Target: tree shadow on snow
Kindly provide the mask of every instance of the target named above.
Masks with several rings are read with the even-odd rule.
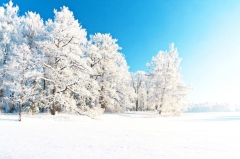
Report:
[[[19,122],[19,117],[17,113],[0,113],[0,123],[2,121],[15,122]]]
[[[16,117],[16,119],[2,118],[0,118],[0,122],[3,121],[15,122],[19,122],[18,117]]]

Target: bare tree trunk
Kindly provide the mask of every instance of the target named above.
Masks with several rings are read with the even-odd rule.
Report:
[[[101,108],[104,109],[106,108],[106,106],[104,102],[102,100],[101,104]]]
[[[104,96],[102,95],[101,94],[100,99],[101,108],[104,109],[106,108],[106,104],[104,100]],[[103,93],[104,89],[103,85],[101,88],[101,93]]]
[[[53,101],[53,103],[51,111],[51,115],[55,115],[56,111],[55,101]],[[56,92],[56,87],[54,85],[53,94],[53,96]]]
[[[55,101],[54,103],[53,101],[53,105],[51,111],[51,115],[55,115],[56,111]]]
[[[19,121],[21,121],[21,117],[22,109],[22,102],[20,102],[19,111]]]
[[[23,95],[21,95],[21,99],[19,107],[19,121],[21,121],[22,115],[22,107]]]
[[[0,101],[3,101],[4,93],[4,89],[2,88],[0,92],[0,97],[2,100]],[[2,113],[2,109],[3,105],[0,105],[0,113]]]
[[[136,111],[138,111],[138,98],[136,101]]]
[[[2,88],[0,93],[0,97],[4,97],[4,88]]]
[[[47,80],[43,79],[43,90],[47,89],[46,88],[46,81]]]

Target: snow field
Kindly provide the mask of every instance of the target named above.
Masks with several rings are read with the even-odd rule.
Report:
[[[73,159],[77,158],[88,159],[102,158],[107,159],[130,159],[134,158],[139,159],[157,159],[161,158],[168,159],[190,159],[221,158],[236,159],[240,158],[240,151],[239,153],[240,141],[239,129],[240,121],[240,113],[210,113],[188,114],[183,114],[179,117],[160,117],[156,114],[151,112],[131,112],[120,114],[105,114],[97,119],[93,119],[83,116],[59,114],[55,116],[45,115],[23,115],[22,123],[17,121],[17,115],[0,115],[0,159],[31,159],[36,158],[41,159],[50,158],[55,159],[68,158]]]

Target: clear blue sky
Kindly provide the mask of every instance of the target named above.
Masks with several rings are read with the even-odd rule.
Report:
[[[87,29],[88,35],[99,32],[104,33],[110,33],[113,37],[118,39],[118,44],[123,48],[121,51],[125,56],[131,71],[146,70],[145,64],[150,61],[152,56],[157,54],[159,50],[167,50],[170,43],[173,42],[178,49],[180,57],[183,59],[181,65],[185,83],[193,84],[193,90],[190,95],[190,100],[196,102],[212,101],[236,103],[240,103],[240,0],[43,0],[39,1],[27,0],[13,0],[13,3],[20,7],[20,15],[27,11],[34,11],[40,14],[43,19],[53,18],[53,8],[59,9],[63,5],[68,6],[70,10],[74,12],[75,19],[78,19],[82,26]],[[8,0],[0,0],[1,4],[8,2]]]

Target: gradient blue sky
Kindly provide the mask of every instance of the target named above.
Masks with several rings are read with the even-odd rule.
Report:
[[[59,9],[63,5],[68,6],[70,10],[74,12],[75,19],[78,19],[82,26],[87,29],[88,35],[99,32],[104,33],[110,33],[113,37],[118,39],[118,44],[123,48],[121,51],[125,56],[131,71],[146,70],[146,62],[149,62],[153,56],[157,54],[159,50],[167,50],[170,43],[174,42],[179,52],[179,56],[183,59],[181,65],[185,83],[193,84],[193,89],[190,94],[190,100],[194,102],[203,102],[207,101],[216,102],[240,103],[240,0],[43,0],[39,1],[25,0],[13,0],[13,3],[20,7],[20,15],[29,10],[39,13],[43,19],[53,18],[53,8]],[[9,0],[0,0],[1,5]]]

